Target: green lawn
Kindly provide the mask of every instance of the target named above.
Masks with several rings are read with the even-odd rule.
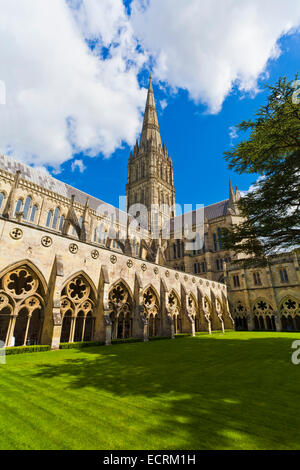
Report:
[[[300,427],[300,367],[291,364],[292,342],[300,339],[300,333],[238,333],[234,332],[171,340],[88,348],[83,350],[69,350],[8,356],[6,365],[0,365],[0,449],[168,449],[300,449],[300,438],[298,434]]]

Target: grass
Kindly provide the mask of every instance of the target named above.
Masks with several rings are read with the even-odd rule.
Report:
[[[144,449],[149,450],[182,449],[300,449],[299,429],[300,425],[300,367],[291,364],[292,342],[300,339],[300,333],[234,333],[218,334],[171,340],[88,348],[83,350],[64,350],[7,357],[7,364],[0,367],[0,449]]]

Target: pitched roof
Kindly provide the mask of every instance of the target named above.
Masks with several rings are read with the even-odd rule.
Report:
[[[69,199],[74,195],[76,201],[84,206],[88,196],[89,198],[89,207],[93,210],[97,211],[100,214],[104,214],[106,210],[108,213],[112,212],[118,216],[118,220],[126,224],[127,218],[127,213],[124,212],[105,202],[67,184],[53,177],[42,169],[34,168],[18,161],[9,156],[4,155],[0,155],[0,168],[14,174],[19,170],[21,178],[28,180],[44,188]]]
[[[203,208],[198,210],[181,215],[171,219],[170,224],[171,230],[178,228],[183,227],[186,225],[196,225],[201,223],[205,219],[210,220],[225,216],[228,208],[229,200],[226,200],[204,207],[204,217],[203,214]]]
[[[44,188],[69,199],[74,195],[75,201],[84,206],[89,196],[89,207],[100,214],[104,214],[106,210],[109,214],[112,212],[117,215],[119,222],[126,224],[128,215],[126,212],[122,211],[107,203],[67,184],[53,177],[41,169],[31,167],[14,159],[10,156],[0,155],[0,168],[14,174],[19,170],[21,173],[21,178],[28,180]],[[211,205],[204,208],[204,217],[210,220],[220,217],[225,216],[228,208],[229,200],[225,200]],[[171,219],[171,230],[175,225],[180,223],[180,218],[182,218],[182,224],[190,224],[191,219],[194,225],[196,221],[197,212],[201,220],[201,213],[202,209],[197,210]]]

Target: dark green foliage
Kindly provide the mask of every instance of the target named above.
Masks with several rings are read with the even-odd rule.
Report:
[[[60,343],[59,349],[78,349],[95,346],[102,346],[106,343],[102,342],[76,342],[72,343]]]
[[[12,355],[28,353],[41,352],[49,351],[50,350],[50,346],[48,345],[36,345],[34,346],[28,346],[16,347],[6,348],[5,351],[5,355]]]
[[[273,86],[267,86],[270,92],[266,106],[261,107],[257,113],[254,121],[246,121],[236,126],[240,131],[250,133],[249,138],[237,144],[233,151],[225,153],[225,158],[229,163],[229,168],[241,173],[249,173],[258,174],[262,177],[254,184],[253,190],[243,197],[238,204],[241,215],[246,218],[245,222],[222,233],[224,248],[233,250],[237,253],[242,253],[255,256],[257,262],[264,262],[266,256],[275,253],[278,249],[285,250],[291,249],[300,245],[300,106],[294,99],[295,89],[292,82],[288,82],[286,78],[282,78]]]
[[[149,340],[151,341],[168,340],[172,339],[170,337],[162,336],[158,336],[154,337],[150,337]]]
[[[129,338],[127,339],[116,339],[112,340],[112,344],[119,344],[132,343],[143,342],[143,339],[141,338]]]
[[[77,342],[73,343],[61,343],[60,345],[60,349],[79,349],[89,347],[97,346],[101,346],[105,345],[105,342]],[[125,344],[130,343],[143,342],[143,338],[127,338],[125,339],[115,339],[111,341],[112,345],[117,344]],[[167,337],[152,337],[154,338],[149,338],[150,341],[156,340],[167,339],[171,339]]]

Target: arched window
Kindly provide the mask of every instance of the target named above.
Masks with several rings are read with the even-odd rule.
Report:
[[[16,215],[20,212],[21,212],[22,207],[23,203],[22,199],[19,199],[16,204],[15,212],[14,216],[16,217]]]
[[[131,295],[128,290],[126,286],[120,281],[119,283],[114,285],[111,289],[109,293],[109,307],[111,311],[110,316],[112,324],[112,339],[123,338],[130,338],[132,335],[133,309],[133,303]]]
[[[2,204],[5,198],[5,194],[1,192],[0,195],[0,210],[2,205]]]
[[[65,218],[63,214],[60,218],[59,229],[60,232],[62,232],[64,224]]]
[[[61,313],[63,321],[60,342],[91,341],[93,337],[94,325],[95,322],[94,313],[95,298],[93,289],[85,278],[81,274],[71,280],[63,289],[61,295]]]
[[[96,227],[94,241],[98,243],[101,243],[102,239],[103,228],[103,224],[99,224],[101,225],[97,228]]]
[[[55,231],[57,228],[57,226],[60,215],[60,210],[58,207],[55,209],[53,221],[52,227]]]
[[[41,281],[34,271],[25,264],[6,273],[0,280],[0,339],[4,342],[6,346],[15,346],[34,345],[40,343],[44,315],[43,312],[45,293]]]
[[[148,321],[148,336],[151,337],[158,336],[160,333],[160,328],[159,305],[159,299],[154,290],[150,287],[144,291],[144,310],[146,317]]]
[[[287,270],[285,268],[281,268],[283,269],[280,269],[280,274],[281,282],[284,283],[288,283],[289,281]]]
[[[49,210],[47,217],[46,223],[46,227],[50,227],[53,215],[53,211],[51,210]]]
[[[181,333],[181,307],[180,303],[179,298],[175,293],[176,292],[172,290],[168,296],[167,310],[169,315],[173,318],[175,334]]]
[[[221,259],[217,259],[216,262],[217,270],[219,271],[223,270],[223,260]]]
[[[30,218],[30,222],[35,222],[35,219],[38,208],[37,205],[34,205],[32,209]]]
[[[177,240],[177,254],[178,258],[181,258],[182,257],[182,253],[181,248],[182,248],[181,243],[181,241],[179,240]]]
[[[28,218],[30,206],[31,206],[32,200],[30,196],[29,195],[26,199],[24,206],[23,213],[24,215],[23,216],[24,220],[27,220]]]

